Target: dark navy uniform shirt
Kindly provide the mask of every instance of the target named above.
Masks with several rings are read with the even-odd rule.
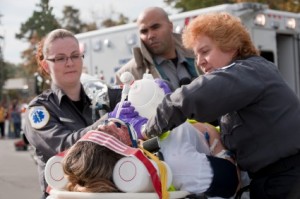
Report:
[[[78,109],[72,101],[64,94],[62,90],[53,85],[50,90],[45,91],[40,95],[36,97],[30,102],[26,115],[25,127],[24,132],[30,144],[35,147],[36,153],[38,160],[40,183],[44,192],[47,186],[44,177],[44,168],[48,159],[57,154],[67,149],[83,136],[87,131],[96,129],[101,122],[101,119],[93,123],[92,118],[91,102],[82,87],[81,90],[82,112]]]
[[[231,65],[201,76],[196,79],[189,84],[178,89],[170,95],[166,96],[158,108],[156,116],[148,120],[146,131],[146,135],[150,137],[154,136],[173,128],[184,122],[188,118],[192,118],[198,121],[203,122],[211,121],[221,116],[221,133],[224,146],[235,154],[237,162],[241,169],[246,171],[255,172],[283,158],[299,153],[300,145],[300,102],[296,95],[285,82],[274,64],[259,56],[254,56],[244,60],[237,60]]]

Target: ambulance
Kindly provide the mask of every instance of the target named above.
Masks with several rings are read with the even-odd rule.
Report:
[[[257,3],[237,3],[235,4],[224,4],[176,14],[169,16],[174,26],[174,32],[180,33],[189,22],[198,15],[209,12],[214,12],[225,11],[239,17],[248,29],[255,45],[260,51],[262,56],[275,63],[278,67],[284,78],[300,99],[300,65],[299,61],[300,53],[299,51],[300,45],[299,37],[300,33],[300,13],[294,13],[269,9],[268,5]],[[123,65],[132,58],[132,49],[139,45],[139,35],[136,23],[127,24],[83,33],[76,35],[80,43],[81,48],[85,54],[84,63],[87,73],[98,77],[108,84],[113,84],[115,72]]]

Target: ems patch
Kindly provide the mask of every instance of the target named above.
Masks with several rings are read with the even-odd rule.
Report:
[[[48,122],[50,118],[49,112],[48,112],[44,106],[36,106],[29,109],[29,120],[31,124],[32,127],[36,129],[39,129],[45,126]]]

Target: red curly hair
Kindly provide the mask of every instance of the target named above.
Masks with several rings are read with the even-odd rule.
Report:
[[[237,52],[235,59],[242,59],[249,56],[255,55],[259,55],[259,53],[252,42],[250,35],[245,26],[244,26],[239,18],[225,12],[220,12],[216,13],[212,13],[204,14],[200,15],[191,21],[191,23],[187,26],[182,35],[183,43],[186,48],[192,49],[199,35],[205,35],[215,41],[217,45],[222,51],[227,52],[232,50],[236,50]]]

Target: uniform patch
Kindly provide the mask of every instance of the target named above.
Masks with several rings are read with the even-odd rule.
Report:
[[[48,122],[50,118],[50,117],[49,113],[44,106],[34,106],[36,107],[31,107],[29,110],[29,120],[31,124],[32,127],[36,129],[39,129],[45,126]]]

